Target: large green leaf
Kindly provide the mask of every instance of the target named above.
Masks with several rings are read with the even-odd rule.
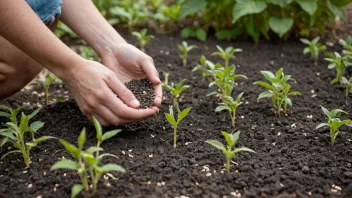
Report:
[[[206,0],[186,0],[181,6],[179,13],[179,19],[182,19],[187,16],[190,15],[194,14],[200,11],[205,8],[206,8],[207,4],[208,4]]]
[[[343,7],[352,2],[352,0],[330,0],[330,3],[338,7]]]
[[[284,18],[270,17],[269,21],[269,25],[272,31],[273,31],[279,35],[281,39],[292,27],[294,22],[295,21],[291,18]]]
[[[269,2],[275,5],[278,5],[283,8],[284,7],[293,2],[293,0],[269,0]]]
[[[316,11],[318,6],[317,4],[317,0],[295,0],[305,12],[307,12],[310,16],[314,15]]]
[[[236,0],[236,3],[233,9],[233,19],[232,23],[234,23],[240,18],[247,15],[252,14],[260,13],[266,9],[267,7],[267,3],[263,0]]]
[[[72,186],[71,193],[71,198],[75,198],[84,188],[84,186],[80,184],[75,184]]]
[[[50,168],[50,172],[51,171],[59,169],[63,169],[78,170],[79,166],[80,165],[76,162],[71,160],[61,160],[57,162]]]
[[[332,4],[328,3],[328,7],[333,14],[339,17],[345,21],[347,20],[347,16],[345,11],[343,7],[338,7]]]

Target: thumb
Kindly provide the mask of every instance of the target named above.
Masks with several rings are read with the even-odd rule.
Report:
[[[130,107],[134,108],[138,108],[140,107],[140,103],[136,98],[132,92],[119,80],[118,81],[117,77],[113,77],[115,78],[108,79],[111,81],[107,83],[109,87],[124,103]]]
[[[149,79],[152,83],[152,84],[157,85],[161,83],[161,81],[159,77],[159,74],[155,67],[153,59],[149,56],[146,57],[148,58],[146,58],[141,61],[140,60],[140,65],[145,73],[146,73]]]

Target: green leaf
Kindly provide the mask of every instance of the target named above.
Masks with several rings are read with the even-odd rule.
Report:
[[[269,25],[272,31],[273,31],[279,35],[281,39],[292,27],[294,22],[293,18],[284,18],[270,17],[269,20]]]
[[[37,144],[41,142],[45,141],[49,139],[57,139],[55,137],[51,136],[42,136],[42,137],[35,139],[34,143],[35,142]]]
[[[324,113],[327,117],[331,119],[331,115],[329,110],[322,106],[321,107],[321,108]]]
[[[230,135],[232,143],[234,144],[232,145],[235,145],[239,138],[241,132],[239,131],[238,131],[234,134],[232,134]]]
[[[206,140],[208,141],[204,141],[207,143],[222,151],[226,150],[225,146],[220,142],[217,140]]]
[[[33,112],[28,116],[29,118],[30,119],[34,117],[36,114],[37,116],[37,113],[41,110],[39,109],[38,109]]]
[[[345,11],[343,7],[338,7],[332,4],[328,3],[328,5],[327,3],[328,7],[332,13],[336,16],[340,17],[342,20],[347,21],[347,16]]]
[[[289,104],[287,105],[292,106],[292,102],[290,98],[285,98],[284,100],[286,104]]]
[[[167,120],[172,126],[176,126],[177,124],[177,123],[173,116],[167,113],[165,113],[165,116]]]
[[[40,121],[36,121],[36,122],[31,123],[30,128],[32,128],[32,129],[35,133],[37,131],[44,126],[45,123]]]
[[[193,28],[189,27],[184,28],[181,32],[181,37],[184,39],[190,38],[195,36],[195,32],[194,32]]]
[[[272,78],[275,78],[275,76],[272,72],[268,71],[261,71],[261,72],[265,78],[269,81],[271,81]]]
[[[206,8],[207,4],[208,4],[206,0],[186,0],[181,6],[179,13],[179,19],[183,19],[185,17],[196,13]]]
[[[273,97],[273,93],[268,91],[264,91],[266,92],[263,92],[259,95],[257,100],[259,100],[263,98],[269,98]]]
[[[202,28],[200,28],[196,30],[196,35],[197,39],[204,42],[205,40],[206,42],[207,35],[206,31]]]
[[[187,116],[189,112],[192,108],[190,107],[188,108],[187,108],[183,110],[178,114],[177,123],[179,123]]]
[[[55,163],[55,164],[51,166],[50,171],[56,170],[59,169],[65,169],[74,170],[78,170],[79,166],[80,165],[76,162],[71,160],[61,160]]]
[[[325,126],[330,126],[326,123],[321,123],[315,128],[317,129],[321,128]]]
[[[297,91],[293,92],[288,93],[288,97],[289,96],[301,95],[301,93]]]
[[[108,140],[109,139],[113,137],[122,131],[121,129],[118,129],[110,131],[104,133],[102,137],[102,141]]]
[[[0,159],[1,160],[3,160],[7,155],[15,153],[21,153],[21,151],[19,150],[13,150],[11,151],[10,151],[4,154]]]
[[[275,5],[279,5],[282,9],[283,8],[293,2],[293,0],[270,0],[268,1]]]
[[[352,2],[352,0],[330,0],[330,3],[338,7],[343,7],[347,5]]]
[[[117,156],[109,153],[105,153],[100,155],[96,158],[99,160],[100,160],[105,157],[113,157],[117,158]]]
[[[10,118],[11,116],[11,114],[4,112],[0,112],[0,117],[5,117]]]
[[[1,136],[11,139],[12,141],[16,141],[17,139],[13,134],[12,132],[4,131],[6,132],[1,132],[0,135]]]
[[[317,0],[295,0],[305,12],[306,12],[310,15],[312,16],[314,15],[316,11],[318,6],[317,4]]]
[[[244,16],[251,14],[261,13],[263,11],[267,8],[267,3],[263,0],[236,0],[236,3],[233,9],[233,18],[232,23],[236,23],[238,19]]]
[[[98,120],[93,116],[92,115],[94,125],[96,130],[96,137],[98,141],[101,141],[102,135],[102,128]]]
[[[228,145],[228,148],[232,149],[230,148],[232,148],[234,144],[233,140],[232,135],[226,132],[227,131],[222,131],[222,135],[223,135]]]
[[[234,151],[234,153],[242,152],[243,151],[255,153],[255,151],[251,149],[244,147],[240,148],[236,148]]]
[[[78,146],[79,150],[82,150],[84,144],[86,140],[86,130],[87,129],[83,128],[78,138],[77,143],[78,141]]]
[[[87,153],[92,154],[98,151],[103,151],[103,148],[94,146],[90,147],[86,150]]]
[[[225,110],[232,110],[227,106],[220,105],[222,106],[218,106],[215,110],[215,112],[217,112]]]
[[[0,105],[0,110],[2,110],[11,111],[12,109],[4,105]]]
[[[66,141],[62,139],[59,139],[60,142],[66,149],[75,159],[79,159],[80,155],[80,152],[78,148]]]
[[[273,87],[267,83],[262,81],[258,81],[253,84],[258,85],[259,85],[269,90],[273,90]]]
[[[115,164],[107,164],[101,167],[102,168],[102,172],[104,173],[112,171],[116,171],[119,172],[124,173],[127,171],[124,168],[119,165]]]
[[[72,186],[71,193],[71,198],[75,198],[84,188],[84,186],[80,184],[75,184]]]

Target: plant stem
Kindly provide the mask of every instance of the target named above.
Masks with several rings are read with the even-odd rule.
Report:
[[[83,164],[81,159],[79,159],[80,169],[78,170],[80,178],[81,178],[82,185],[83,185],[86,191],[89,191],[89,188],[87,176],[85,168],[85,165]],[[84,170],[79,170],[82,169]]]
[[[46,105],[49,105],[49,87],[45,87],[45,97]]]
[[[287,108],[287,103],[285,101],[284,106],[284,113],[286,116]]]
[[[277,112],[279,117],[281,117],[281,111],[280,113],[281,109],[281,106],[279,104],[279,100],[277,103]]]
[[[330,132],[331,144],[334,145],[336,138],[336,132],[331,129],[330,128]]]
[[[143,46],[141,43],[141,51],[144,52],[145,52],[144,44]]]
[[[177,144],[177,126],[178,125],[174,126],[174,140],[173,147],[176,148]]]
[[[187,58],[185,58],[187,57],[183,58],[183,66],[186,67],[187,67]]]
[[[178,104],[177,100],[177,96],[174,96],[174,102],[173,100],[174,106],[179,114],[181,111]]]
[[[230,166],[231,158],[227,157],[226,160],[226,166],[225,167],[227,172],[230,172]]]

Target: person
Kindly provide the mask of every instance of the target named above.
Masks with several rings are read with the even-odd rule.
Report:
[[[162,100],[162,88],[158,72],[155,67],[152,58],[125,41],[100,13],[91,0],[0,0],[0,99],[5,98],[19,91],[27,84],[45,67],[65,82],[69,88],[83,114],[91,120],[94,115],[102,125],[120,125],[135,122],[157,114]],[[58,19],[71,28],[76,34],[90,45],[102,60],[102,64],[98,62],[83,59],[57,38],[53,32],[57,23]],[[139,102],[130,90],[125,87],[124,83],[134,79],[142,79],[147,77],[152,83],[155,90],[155,106],[145,109],[139,109]]]

